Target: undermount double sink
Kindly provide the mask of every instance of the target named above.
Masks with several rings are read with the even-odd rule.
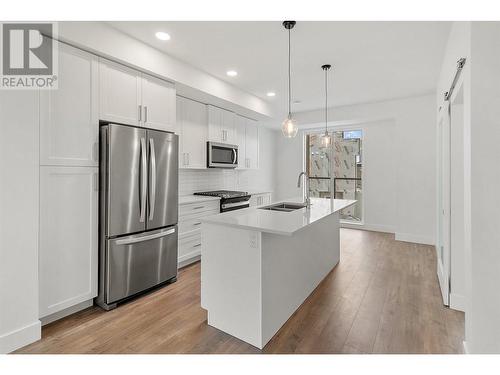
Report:
[[[276,204],[275,204],[263,207],[261,207],[258,209],[269,210],[274,211],[289,212],[300,209],[306,207],[306,205],[305,204],[293,203],[289,203],[284,202]]]

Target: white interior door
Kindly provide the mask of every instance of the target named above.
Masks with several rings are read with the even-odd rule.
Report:
[[[441,110],[438,123],[438,205],[438,238],[436,251],[437,253],[437,272],[444,305],[449,305],[450,282],[450,207],[450,115],[449,102],[445,102]]]

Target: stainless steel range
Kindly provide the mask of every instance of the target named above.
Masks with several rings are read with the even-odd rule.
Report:
[[[198,192],[193,194],[198,195],[220,197],[220,212],[226,212],[240,209],[249,207],[249,201],[251,197],[247,192],[236,191],[220,190],[216,190],[218,191]]]

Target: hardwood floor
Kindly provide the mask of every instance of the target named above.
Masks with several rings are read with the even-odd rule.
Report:
[[[206,311],[200,308],[200,263],[181,269],[176,283],[125,304],[110,312],[93,307],[46,326],[42,330],[42,340],[21,349],[17,353],[461,353],[464,333],[464,313],[443,307],[435,269],[435,252],[434,247],[394,241],[395,235],[347,229],[341,229],[341,262],[323,281],[266,346],[262,351],[206,324]]]

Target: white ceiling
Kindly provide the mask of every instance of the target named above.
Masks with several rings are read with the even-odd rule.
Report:
[[[450,27],[450,22],[298,22],[292,32],[292,98],[302,102],[292,107],[297,112],[322,108],[324,104],[324,74],[320,67],[327,62],[332,65],[329,88],[330,97],[329,106],[335,106],[379,101],[433,92],[436,86],[443,53]],[[287,33],[280,21],[267,22],[110,22],[113,27],[164,52],[270,102],[278,115],[286,111],[287,44]],[[158,30],[170,33],[171,40],[166,42],[158,41],[154,35]],[[238,77],[228,77],[225,72],[231,68],[238,72]],[[276,91],[276,97],[270,99],[265,95],[269,91]]]

